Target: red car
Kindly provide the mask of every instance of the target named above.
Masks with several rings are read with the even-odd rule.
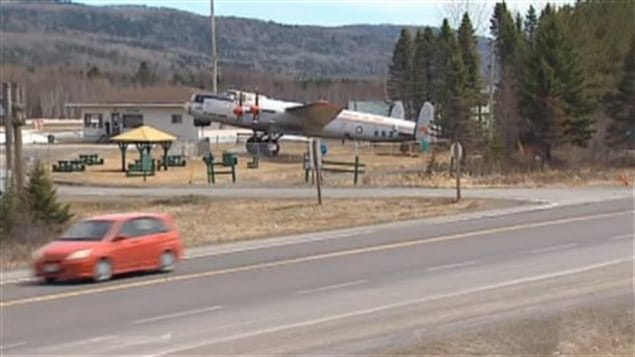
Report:
[[[33,253],[34,273],[48,282],[59,280],[66,280],[84,278],[90,278],[97,282],[109,280],[113,275],[135,271],[172,271],[183,254],[183,245],[178,231],[172,218],[168,214],[146,213],[133,213],[101,216],[83,220],[74,224],[56,240],[46,245]]]

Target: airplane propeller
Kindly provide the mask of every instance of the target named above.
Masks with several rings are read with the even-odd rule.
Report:
[[[255,103],[255,105],[252,105],[250,111],[252,114],[253,115],[252,119],[255,123],[256,122],[258,121],[261,110],[260,106],[259,105],[259,92],[256,92]]]
[[[239,120],[243,115],[244,114],[243,101],[243,95],[242,93],[238,93],[238,99],[239,101],[238,106],[234,108],[233,112]]]

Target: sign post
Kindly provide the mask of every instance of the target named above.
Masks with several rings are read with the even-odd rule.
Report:
[[[321,165],[320,140],[316,138],[312,139],[313,163],[313,169],[316,186],[317,187],[318,205],[322,205],[321,181]]]
[[[461,199],[461,162],[463,154],[463,150],[462,145],[458,142],[453,142],[450,148],[451,156],[453,158],[455,165],[456,187],[456,202],[459,202]]]

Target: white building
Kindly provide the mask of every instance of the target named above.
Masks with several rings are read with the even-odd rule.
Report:
[[[181,141],[197,141],[199,137],[199,128],[194,126],[193,119],[184,109],[184,104],[189,101],[193,93],[201,93],[200,89],[185,87],[145,87],[119,91],[116,95],[98,98],[81,103],[69,103],[65,105],[69,108],[79,108],[83,122],[83,138],[88,141],[101,141],[143,125],[147,125],[176,136]]]

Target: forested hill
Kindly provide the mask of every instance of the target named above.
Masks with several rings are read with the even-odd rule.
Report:
[[[65,1],[6,1],[0,1],[0,29],[2,33],[1,61],[5,64],[15,64],[35,67],[44,65],[95,66],[102,71],[135,71],[141,61],[147,61],[156,73],[160,73],[168,77],[173,73],[196,72],[208,66],[211,43],[209,17],[167,8],[137,6],[91,6],[69,3]],[[247,69],[304,78],[384,78],[401,25],[359,25],[335,27],[295,26],[235,17],[219,17],[217,21],[218,47],[222,65],[235,65]],[[483,68],[487,67],[488,52],[483,38],[479,49],[483,58]]]

